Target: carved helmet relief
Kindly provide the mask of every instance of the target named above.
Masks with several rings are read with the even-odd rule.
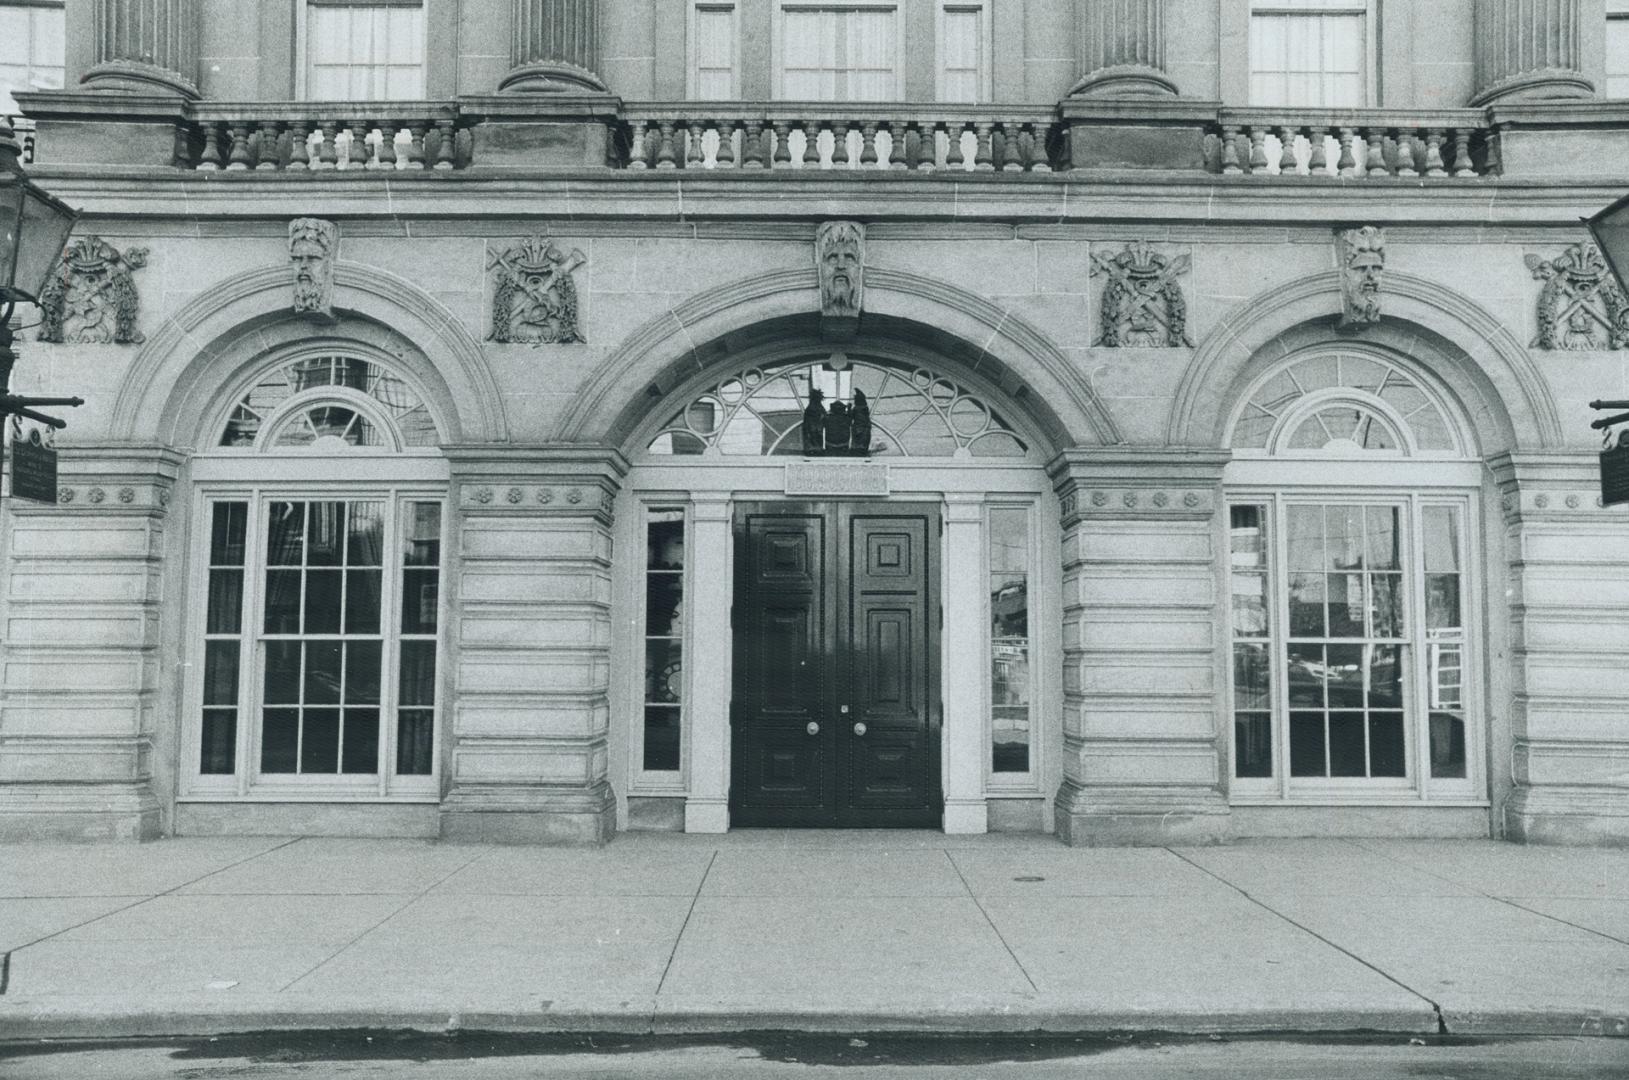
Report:
[[[146,265],[148,249],[136,246],[120,251],[97,235],[87,235],[70,245],[40,298],[42,322],[38,337],[41,342],[100,344],[141,344],[146,338],[136,327],[140,298],[131,272]]]
[[[1093,344],[1106,347],[1176,347],[1193,345],[1186,328],[1186,301],[1177,278],[1188,271],[1191,261],[1189,255],[1167,256],[1156,252],[1147,241],[1135,241],[1116,254],[1092,252],[1091,275],[1106,277],[1100,303],[1101,332]]]
[[[1529,253],[1524,260],[1534,278],[1543,282],[1537,305],[1537,333],[1530,346],[1547,350],[1589,351],[1629,347],[1629,304],[1593,242],[1573,244],[1561,255],[1548,261]]]
[[[488,269],[496,271],[490,340],[506,343],[543,344],[585,343],[586,339],[579,324],[578,298],[573,273],[588,260],[581,250],[562,251],[551,241],[535,235],[503,251],[489,254]]]
[[[1341,275],[1342,311],[1338,326],[1347,327],[1371,325],[1381,321],[1380,295],[1385,259],[1385,233],[1383,228],[1372,226],[1339,230],[1336,235],[1337,259]]]
[[[336,223],[316,218],[296,218],[289,223],[288,232],[289,255],[294,269],[293,308],[294,312],[332,319],[334,265],[337,250],[338,230]]]

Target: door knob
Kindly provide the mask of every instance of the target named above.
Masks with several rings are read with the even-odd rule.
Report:
[[[807,734],[812,736],[818,734],[820,729],[819,723],[810,721],[806,727]]]
[[[845,704],[844,705],[840,705],[839,709],[841,714],[845,715],[849,714],[850,710],[849,705]]]
[[[856,736],[864,736],[867,731],[867,725],[863,722],[856,722],[853,727],[853,731]]]

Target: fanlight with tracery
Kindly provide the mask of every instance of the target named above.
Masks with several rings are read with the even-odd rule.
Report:
[[[357,403],[309,392],[332,388],[358,395],[391,421],[403,446],[436,446],[440,435],[423,401],[403,379],[377,363],[351,356],[326,355],[299,359],[278,366],[265,373],[238,402],[227,421],[219,443],[223,447],[244,447],[262,443],[278,448],[296,448],[316,445],[389,446],[392,441]],[[305,393],[311,402],[279,417],[293,398]],[[262,436],[269,423],[276,424],[267,437]]]
[[[830,363],[801,361],[778,367],[748,368],[725,379],[671,416],[647,448],[656,455],[798,456],[803,453],[802,423],[812,388],[820,390],[826,402],[852,402],[856,390],[864,393],[871,415],[870,456],[1012,458],[1025,456],[1028,446],[999,415],[970,390],[927,368],[894,368],[877,362],[851,361],[839,369]]]
[[[1437,398],[1420,385],[1419,380],[1402,367],[1375,356],[1350,353],[1321,353],[1289,363],[1256,386],[1234,426],[1232,444],[1235,449],[1290,452],[1453,453],[1461,449],[1454,429]]]

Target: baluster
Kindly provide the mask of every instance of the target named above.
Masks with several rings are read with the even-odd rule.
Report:
[[[1030,171],[1041,173],[1048,173],[1053,171],[1049,160],[1047,142],[1049,125],[1044,123],[1032,123],[1025,126],[1029,136],[1030,154]]]
[[[1435,128],[1427,130],[1425,157],[1425,175],[1434,178],[1442,178],[1448,175],[1441,154],[1441,146],[1446,131],[1439,128]]]
[[[1236,125],[1222,125],[1221,154],[1222,173],[1229,175],[1243,174],[1244,170],[1241,166],[1238,151],[1238,143],[1240,135],[1240,128]]]
[[[369,164],[384,170],[396,170],[398,159],[396,148],[396,126],[388,120],[382,120],[376,123],[381,135],[374,161]]]
[[[1002,149],[1001,158],[1002,162],[1001,169],[1006,172],[1022,172],[1025,168],[1023,149],[1021,143],[1021,135],[1022,125],[1015,121],[1003,121],[1001,125]]]
[[[745,132],[743,138],[741,161],[741,167],[760,169],[766,167],[762,135],[762,121],[748,118],[745,122]]]
[[[278,169],[280,164],[280,149],[278,145],[279,125],[276,121],[269,120],[261,122],[256,145],[256,159],[255,170],[260,171],[272,171]]]
[[[1341,127],[1339,136],[1341,145],[1341,151],[1337,166],[1339,175],[1343,177],[1350,177],[1356,174],[1357,166],[1354,149],[1356,134],[1355,129],[1348,127]]]
[[[433,168],[441,171],[454,169],[456,162],[456,131],[454,121],[450,119],[437,120],[436,124],[439,135],[435,162]]]
[[[1485,175],[1495,175],[1502,170],[1502,139],[1503,127],[1494,126],[1487,131],[1484,138],[1484,154],[1485,158],[1484,171]]]
[[[850,161],[848,142],[849,125],[842,121],[833,122],[833,144],[832,161],[833,167],[846,167]]]
[[[889,131],[891,139],[889,166],[891,170],[905,170],[909,168],[907,156],[908,126],[905,121],[895,121],[891,123]]]
[[[1414,131],[1406,128],[1399,128],[1396,137],[1396,152],[1397,164],[1396,175],[1400,177],[1417,177],[1419,174],[1415,167]]]
[[[636,170],[648,169],[647,120],[636,120],[631,123],[629,138],[629,155],[628,168]]]
[[[1366,177],[1381,177],[1389,175],[1390,171],[1385,156],[1385,129],[1378,127],[1367,129],[1368,149],[1364,167]]]
[[[862,126],[861,152],[859,162],[861,168],[868,167],[875,168],[879,160],[876,145],[876,138],[879,125],[873,121],[865,121]]]
[[[676,146],[674,141],[675,123],[669,120],[658,121],[658,133],[654,167],[659,170],[670,170],[678,167]]]
[[[1454,159],[1452,167],[1454,176],[1464,178],[1475,177],[1476,175],[1469,148],[1471,133],[1469,129],[1458,128],[1453,131],[1454,139]]]
[[[976,122],[974,126],[977,139],[975,153],[975,171],[994,171],[993,138],[994,123],[986,122]]]
[[[963,121],[952,121],[946,123],[946,129],[948,140],[946,160],[946,167],[950,169],[964,169],[966,162],[962,146],[962,137],[966,130],[967,124]]]
[[[919,122],[914,125],[917,132],[917,142],[915,158],[915,168],[919,171],[934,171],[937,167],[937,138],[938,124],[934,122]]]
[[[227,128],[231,141],[230,156],[226,167],[226,171],[240,171],[249,169],[250,156],[248,151],[249,127],[245,124],[229,124]]]
[[[294,121],[289,125],[289,158],[286,171],[306,171],[310,168],[309,149],[309,125],[302,121]]]
[[[204,143],[196,170],[210,172],[219,171],[221,167],[221,154],[219,144],[219,125],[213,122],[205,122],[202,126],[204,138]]]
[[[363,169],[376,167],[373,163],[376,148],[368,144],[372,129],[370,123],[364,119],[353,119],[348,126],[350,137],[346,150],[345,169]],[[336,166],[337,164],[337,141],[336,143]]]
[[[723,120],[716,123],[716,127],[718,134],[718,147],[715,159],[715,166],[720,169],[730,169],[735,167],[736,161],[734,142],[735,122],[731,120]]]
[[[1328,137],[1328,129],[1320,126],[1314,126],[1309,129],[1310,154],[1308,164],[1308,175],[1321,175],[1327,172],[1326,141]]]
[[[1278,163],[1280,175],[1297,175],[1299,171],[1299,165],[1296,155],[1296,141],[1300,130],[1298,126],[1282,125],[1278,129],[1278,134],[1281,144],[1281,150]]]
[[[417,122],[409,122],[405,127],[408,134],[408,139],[406,150],[405,168],[409,170],[423,170],[425,166],[425,159],[423,142],[425,129],[425,125]]]
[[[1250,127],[1249,135],[1251,148],[1249,162],[1249,171],[1253,174],[1265,172],[1268,164],[1265,147],[1265,138],[1268,130],[1263,126],[1255,125]]]
[[[789,168],[791,163],[791,156],[789,139],[792,129],[792,123],[782,120],[773,122],[773,135],[775,144],[771,168]]]
[[[683,122],[685,142],[685,152],[684,169],[701,169],[705,167],[705,145],[706,121],[688,119]]]
[[[806,141],[802,159],[803,168],[819,168],[821,164],[821,153],[819,147],[819,137],[821,129],[821,121],[813,120],[804,121],[804,130]]]

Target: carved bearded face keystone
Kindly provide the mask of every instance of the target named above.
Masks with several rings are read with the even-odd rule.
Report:
[[[294,311],[328,317],[332,316],[333,259],[337,236],[337,227],[334,223],[311,218],[293,220],[289,226],[289,252],[294,271]]]
[[[1342,326],[1373,324],[1380,320],[1380,295],[1385,261],[1383,229],[1371,226],[1341,231],[1337,241],[1341,260],[1343,309],[1340,322]]]
[[[853,222],[838,221],[822,223],[816,234],[816,260],[821,292],[821,309],[824,316],[856,317],[861,313],[863,301],[864,243],[864,226]]]

